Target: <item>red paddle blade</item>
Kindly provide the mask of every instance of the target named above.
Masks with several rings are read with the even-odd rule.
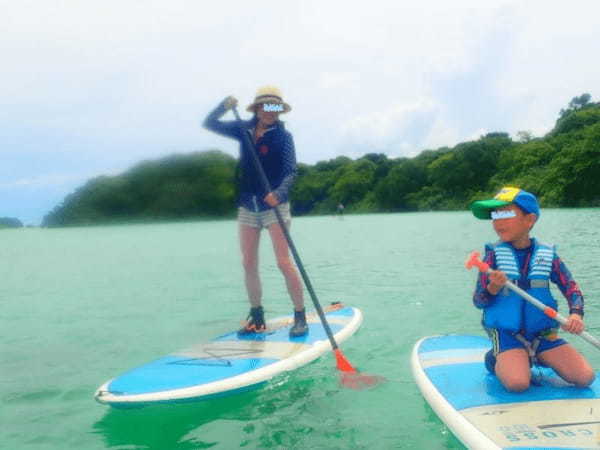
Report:
[[[341,352],[340,349],[336,349],[335,352],[337,368],[340,372],[340,382],[345,387],[357,390],[361,390],[375,385],[386,380],[380,376],[360,374],[349,362]]]
[[[340,382],[344,387],[356,390],[363,390],[374,386],[386,381],[384,377],[376,375],[370,375],[364,374],[357,372],[352,373],[346,372],[340,372]]]
[[[335,353],[337,369],[343,372],[348,373],[354,373],[358,372],[356,370],[344,356],[339,348],[338,348],[333,352]]]

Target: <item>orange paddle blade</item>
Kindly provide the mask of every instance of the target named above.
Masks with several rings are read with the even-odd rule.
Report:
[[[344,387],[349,388],[356,390],[363,390],[374,386],[387,380],[384,377],[376,375],[370,375],[364,374],[357,372],[352,373],[348,372],[340,372],[340,382]]]
[[[356,370],[344,356],[339,348],[338,348],[334,351],[336,359],[336,364],[339,371],[350,373],[354,373],[358,372]]]
[[[345,387],[357,390],[361,390],[375,385],[386,380],[384,377],[373,375],[367,375],[359,373],[349,362],[342,353],[339,348],[334,351],[336,357],[337,367],[340,372],[340,382]]]

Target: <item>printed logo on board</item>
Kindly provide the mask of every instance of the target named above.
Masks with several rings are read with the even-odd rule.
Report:
[[[485,416],[489,416],[498,415],[504,414],[509,412],[506,410],[495,410],[491,411],[487,411],[482,413],[481,415]]]

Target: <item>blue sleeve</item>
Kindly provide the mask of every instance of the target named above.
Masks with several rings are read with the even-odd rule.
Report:
[[[297,175],[297,168],[295,152],[295,147],[292,135],[286,131],[282,148],[282,162],[283,166],[282,169],[283,179],[279,186],[274,188],[274,192],[280,202],[287,202],[289,195],[289,191]]]
[[[223,100],[205,119],[203,122],[203,126],[207,129],[223,136],[239,140],[241,138],[240,133],[240,129],[237,121],[221,121],[220,119],[227,111],[224,106],[225,100]]]
[[[569,306],[569,314],[577,313],[583,317],[584,313],[584,300],[583,295],[578,285],[572,276],[570,272],[562,260],[556,255],[555,255],[552,266],[551,281],[555,283],[567,301]]]

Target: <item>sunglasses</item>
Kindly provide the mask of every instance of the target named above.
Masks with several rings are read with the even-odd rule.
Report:
[[[283,104],[275,103],[265,103],[261,105],[263,111],[266,112],[283,112],[284,108]]]
[[[493,211],[491,212],[491,216],[492,220],[509,218],[516,217],[517,213],[513,210],[503,210],[501,211]]]

